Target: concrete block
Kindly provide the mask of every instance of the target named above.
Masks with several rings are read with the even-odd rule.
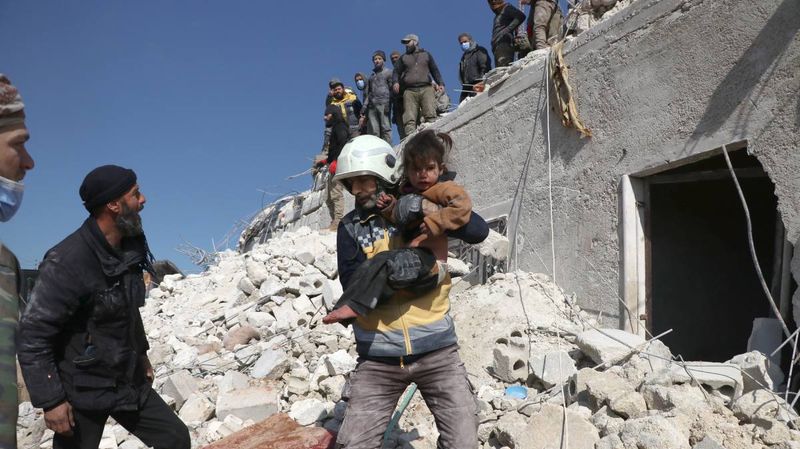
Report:
[[[650,449],[689,449],[688,438],[675,427],[671,421],[660,415],[655,415],[644,417],[627,420],[618,434],[625,448]]]
[[[534,356],[530,361],[530,366],[533,376],[542,383],[545,388],[549,388],[567,381],[573,375],[577,372],[575,362],[565,351],[558,351],[542,355]]]
[[[253,311],[248,311],[245,316],[245,320],[248,325],[258,330],[265,329],[269,328],[276,321],[275,317],[271,314],[267,312]]]
[[[165,382],[161,392],[173,398],[177,409],[180,409],[189,397],[198,391],[198,385],[195,379],[190,373],[189,371],[181,370],[170,375]]]
[[[284,350],[280,350],[266,349],[261,355],[251,370],[250,375],[254,378],[259,379],[264,378],[272,380],[280,379],[283,374],[289,369],[289,359]]]
[[[752,351],[735,356],[725,363],[737,365],[746,375],[743,376],[743,392],[747,392],[762,388],[774,390],[774,386],[782,384],[784,380],[784,376],[779,366],[774,365],[764,354],[758,351]]]
[[[797,419],[797,414],[787,405],[782,396],[778,395],[766,390],[755,390],[744,394],[733,402],[730,407],[736,417],[745,422],[755,423],[761,421],[768,421],[772,420],[785,422]]]
[[[258,293],[260,297],[269,297],[276,296],[281,294],[285,291],[285,287],[282,283],[277,280],[273,278],[269,278],[260,285]]]
[[[246,375],[240,372],[231,370],[225,373],[218,383],[218,392],[220,393],[243,389],[247,388],[249,386],[250,378]]]
[[[316,399],[305,399],[293,403],[290,409],[289,414],[290,417],[297,421],[298,424],[305,426],[313,424],[326,418],[327,416],[327,409],[325,403]]]
[[[215,409],[214,405],[206,396],[201,393],[195,393],[189,397],[181,408],[178,416],[185,422],[204,422],[211,418],[214,414]]]
[[[320,391],[322,392],[329,401],[337,402],[341,400],[346,381],[345,377],[341,375],[330,377],[319,382]]]
[[[313,265],[322,273],[330,279],[335,279],[338,274],[338,265],[336,255],[326,252],[316,257]]]
[[[326,310],[329,311],[333,310],[334,306],[341,296],[343,292],[342,286],[338,280],[327,280],[323,282],[322,291],[322,295]]]
[[[635,391],[628,391],[616,396],[610,397],[607,402],[609,409],[626,419],[640,416],[647,411],[647,405],[642,395]]]
[[[245,261],[245,267],[247,276],[254,286],[257,287],[261,286],[264,281],[270,277],[269,271],[266,266],[262,263],[257,261],[250,257],[247,257]]]
[[[561,441],[561,436],[564,430],[564,409],[560,406],[545,404],[538,413],[533,414],[521,432],[517,432],[517,437],[512,447],[519,449],[537,449],[552,446],[553,442]],[[566,410],[569,437],[567,441],[566,449],[594,449],[596,442],[600,440],[599,432],[591,422],[570,410]],[[500,442],[511,446],[508,442],[502,441]]]
[[[248,276],[243,276],[237,284],[237,288],[245,294],[250,295],[257,291],[257,288]]]
[[[226,392],[220,392],[217,398],[216,407],[216,416],[220,419],[224,419],[229,415],[233,415],[243,420],[251,419],[255,421],[259,421],[276,413],[280,410],[280,391],[272,385],[262,385]]]
[[[707,435],[705,438],[693,446],[693,449],[727,449],[711,437]]]
[[[601,329],[602,333],[596,329],[592,329],[581,333],[577,337],[575,343],[581,350],[585,354],[589,357],[596,363],[614,363],[619,361],[631,352],[631,347],[636,348],[642,346],[645,341],[642,337],[617,329]]]
[[[528,352],[527,343],[521,335],[508,338],[502,338],[497,341],[493,351],[493,357],[492,374],[499,379],[507,383],[522,382],[526,381],[529,373],[528,362]]]
[[[686,362],[685,367],[677,364],[670,365],[670,372],[673,383],[691,383],[693,378],[702,385],[718,390],[722,393],[730,398],[735,398],[741,396],[743,389],[743,380],[740,368],[736,365],[730,364],[710,362]]]
[[[325,364],[327,368],[329,376],[343,375],[348,374],[356,368],[357,361],[344,350],[340,350],[325,357]]]
[[[223,439],[205,447],[204,449],[251,449],[255,448],[286,449],[331,449],[335,442],[335,435],[326,429],[315,427],[302,427],[286,414],[276,414],[267,419],[249,427],[243,429]]]

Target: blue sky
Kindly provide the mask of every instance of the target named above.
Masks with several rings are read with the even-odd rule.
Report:
[[[213,240],[220,241],[237,221],[250,217],[275,195],[308,188],[311,180],[305,176],[288,182],[287,176],[304,171],[321,146],[323,104],[329,78],[338,77],[350,83],[356,71],[369,72],[373,50],[401,50],[400,37],[414,32],[438,62],[451,97],[458,98],[458,33],[470,31],[481,45],[488,45],[493,15],[484,1],[374,0],[289,2],[221,0],[129,1],[75,0],[0,1],[0,69],[19,87],[25,101],[32,138],[28,147],[37,164],[27,177],[23,206],[11,222],[2,225],[2,241],[17,253],[23,268],[34,267],[46,250],[78,227],[87,215],[76,192],[84,176],[95,166],[112,163],[135,169],[148,202],[141,216],[155,257],[171,259],[188,272],[198,270],[174,248],[184,240],[209,250]]]

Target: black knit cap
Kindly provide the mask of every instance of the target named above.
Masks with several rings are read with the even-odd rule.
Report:
[[[79,193],[86,209],[91,212],[96,208],[120,197],[133,187],[137,181],[137,176],[133,170],[114,165],[104,165],[94,169],[86,175],[79,189]]]

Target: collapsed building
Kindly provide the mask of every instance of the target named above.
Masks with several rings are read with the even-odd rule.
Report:
[[[800,238],[800,54],[800,4],[795,0],[637,0],[618,4],[615,11],[552,54],[534,53],[513,66],[490,73],[486,90],[431,126],[450,133],[457,144],[449,163],[472,196],[477,211],[511,242],[502,255],[453,244],[450,252],[470,265],[454,264],[453,311],[470,380],[478,396],[482,448],[757,448],[800,448],[800,421],[790,406],[792,344],[772,353],[786,337],[781,320],[794,332],[800,313],[800,256],[793,251]],[[309,447],[328,447],[345,411],[341,393],[356,362],[351,330],[338,325],[323,327],[318,320],[342,292],[336,274],[334,235],[310,231],[328,225],[323,182],[306,192],[282,198],[260,212],[241,235],[238,253],[224,253],[201,275],[168,275],[150,294],[143,312],[157,378],[156,389],[191,427],[194,447],[258,447],[253,439],[273,437],[276,427],[309,440]],[[434,448],[437,436],[424,403],[417,395],[387,440],[388,448]],[[40,412],[22,403],[18,431],[23,447],[51,447]],[[143,447],[117,424],[108,424],[101,448]],[[750,234],[761,279],[750,253]]]
[[[548,55],[537,54],[488,75],[486,93],[473,97],[432,126],[450,133],[457,144],[448,164],[472,195],[476,211],[512,240],[510,268],[553,274],[560,287],[577,295],[579,306],[601,318],[600,322],[645,336],[673,329],[663,340],[675,351],[691,359],[723,361],[750,348],[770,353],[786,337],[777,313],[793,332],[800,310],[796,278],[800,278],[800,258],[792,250],[800,238],[800,65],[800,6],[796,1],[698,0],[640,0],[618,4],[614,13],[562,46],[571,84],[571,99],[591,138],[560,124],[569,119],[555,98]],[[285,198],[263,211],[241,238],[242,249],[271,235],[272,230],[325,224],[324,190]],[[731,174],[736,174],[749,210],[753,244],[763,279],[776,305],[772,308],[754,266],[748,244],[748,223]]]

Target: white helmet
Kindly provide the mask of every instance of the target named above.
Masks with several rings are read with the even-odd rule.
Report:
[[[399,166],[396,155],[391,145],[382,139],[371,135],[362,135],[349,140],[342,150],[337,159],[336,173],[333,179],[338,182],[351,178],[364,175],[372,175],[390,186],[397,183],[400,177],[398,172]]]

